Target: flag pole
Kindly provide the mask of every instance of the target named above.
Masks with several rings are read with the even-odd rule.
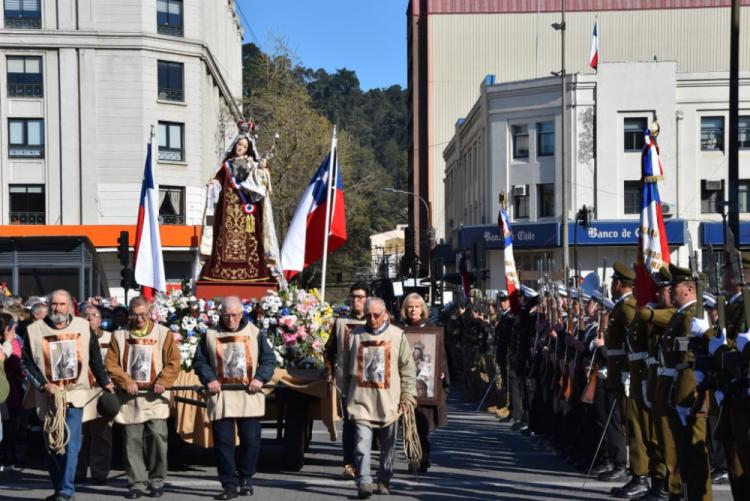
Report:
[[[324,231],[323,240],[323,257],[322,268],[321,291],[321,302],[325,301],[327,266],[328,244],[330,233],[330,225],[331,213],[333,205],[332,200],[331,191],[333,183],[334,171],[336,164],[337,135],[336,126],[334,124],[331,146],[327,179],[326,208]]]

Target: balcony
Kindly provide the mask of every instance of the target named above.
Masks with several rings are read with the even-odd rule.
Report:
[[[21,225],[45,225],[45,212],[10,212],[10,224]]]
[[[39,159],[44,158],[44,145],[9,145],[9,158],[20,158]]]
[[[24,17],[26,16],[12,17],[6,16],[4,21],[5,29],[41,29],[42,25],[41,21],[41,17]]]
[[[180,102],[184,102],[184,89],[159,88],[158,93],[158,97],[160,100]]]
[[[184,37],[184,29],[182,25],[158,24],[157,27],[157,32],[160,34],[177,37]]]
[[[39,98],[43,97],[43,84],[28,84],[8,83],[8,97],[14,97]]]

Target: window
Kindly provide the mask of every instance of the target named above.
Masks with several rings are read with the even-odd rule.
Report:
[[[183,36],[183,0],[157,0],[157,33],[173,36]]]
[[[45,224],[45,200],[44,185],[9,185],[10,206],[10,224]]]
[[[159,122],[159,147],[158,156],[159,160],[176,161],[184,161],[184,148],[183,144],[184,128],[183,124],[167,122]]]
[[[541,218],[546,217],[554,217],[554,205],[555,201],[554,184],[537,184],[537,217]]]
[[[624,181],[624,214],[640,214],[642,207],[642,189],[640,181]]]
[[[159,220],[160,224],[185,224],[184,197],[184,188],[180,187],[159,186]]]
[[[724,117],[701,117],[701,150],[708,151],[723,151],[724,147]]]
[[[738,197],[739,213],[746,213],[750,212],[750,180],[746,179],[738,181],[738,190],[739,192]]]
[[[701,180],[701,213],[711,213],[722,212],[720,207],[717,206],[719,202],[723,201],[724,180]]]
[[[529,218],[529,197],[526,185],[513,186],[514,214],[514,218]]]
[[[647,128],[647,118],[643,117],[630,117],[628,118],[624,118],[624,151],[641,151],[644,145],[644,133]]]
[[[550,156],[554,155],[555,147],[554,122],[544,122],[542,123],[537,123],[537,156]]]
[[[738,122],[738,144],[739,148],[744,149],[750,149],[750,116],[740,116]]]
[[[184,101],[184,87],[183,80],[184,66],[182,63],[158,61],[158,96],[159,100],[176,101],[180,102]]]
[[[37,29],[41,28],[41,13],[40,0],[4,0],[4,17],[6,29]]]
[[[7,59],[7,75],[8,97],[43,97],[43,92],[42,57],[30,56],[9,56]]]
[[[44,158],[44,124],[42,119],[9,119],[9,154],[10,158]]]
[[[528,158],[529,154],[528,127],[526,126],[512,126],[511,131],[512,131],[513,153],[513,159],[524,158]]]

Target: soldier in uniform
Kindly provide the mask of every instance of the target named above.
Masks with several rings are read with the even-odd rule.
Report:
[[[523,300],[518,314],[514,319],[508,343],[508,357],[509,363],[508,370],[510,405],[510,416],[513,423],[512,429],[519,430],[524,427],[524,421],[528,416],[526,393],[528,372],[530,361],[530,336],[533,331],[533,326],[531,314],[531,310],[535,305],[536,292],[522,285]]]
[[[353,326],[364,324],[365,304],[370,295],[370,288],[364,282],[356,282],[350,288],[349,296],[351,307],[349,316],[338,318],[335,325],[335,335],[330,336],[325,348],[326,368],[330,382],[334,381],[339,391],[343,388],[345,376],[342,372],[343,362],[347,354],[346,349],[348,345],[348,336]],[[342,475],[344,479],[354,479],[356,475],[355,466],[355,424],[350,420],[346,410],[346,395],[341,395],[341,403],[343,419],[342,436],[343,459],[344,467]]]
[[[662,375],[673,379],[668,402],[677,411],[669,415],[671,433],[675,439],[678,461],[681,475],[687,486],[687,495],[690,500],[712,500],[710,468],[706,444],[707,438],[707,426],[705,412],[693,410],[698,398],[695,375],[692,367],[695,355],[690,346],[690,337],[696,337],[691,331],[691,325],[697,300],[696,285],[690,270],[670,264],[669,269],[672,276],[672,298],[678,309],[666,328],[661,341],[660,356],[663,361]],[[705,332],[704,339],[713,335],[710,331]]]
[[[627,416],[626,397],[628,392],[629,378],[625,348],[626,334],[635,316],[636,310],[636,303],[633,293],[635,274],[633,270],[620,261],[616,261],[613,265],[613,272],[611,278],[611,289],[615,304],[610,316],[605,342],[607,361],[607,386],[614,394],[618,402],[615,411],[621,414],[617,417]],[[627,479],[627,473],[621,466],[599,476],[600,480],[613,482]],[[634,474],[630,481],[620,488],[613,489],[613,493],[629,491],[638,485],[644,484],[645,479]]]
[[[501,290],[498,294],[498,319],[495,327],[496,361],[498,367],[499,367],[502,383],[500,400],[499,404],[503,407],[509,406],[508,355],[508,348],[515,320],[515,316],[510,307],[510,297],[507,291]]]
[[[265,396],[261,391],[264,384],[272,378],[275,365],[275,357],[271,343],[259,329],[243,317],[242,301],[237,296],[227,296],[222,300],[220,324],[214,329],[209,329],[197,347],[193,361],[193,367],[202,384],[207,387],[210,395],[207,402],[207,413],[212,426],[218,474],[223,490],[215,499],[226,500],[255,493],[252,483],[260,448],[261,432],[260,418],[265,414]],[[223,361],[228,354],[237,353],[240,349],[245,357],[234,357],[245,364],[230,371]],[[246,385],[246,391],[234,390],[222,391],[222,384],[237,384]],[[235,449],[235,428],[239,441],[239,447]]]

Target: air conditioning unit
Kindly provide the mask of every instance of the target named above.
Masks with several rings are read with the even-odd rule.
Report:
[[[513,187],[513,195],[517,197],[523,197],[528,195],[527,185],[519,185]]]
[[[664,218],[669,218],[673,216],[672,209],[671,205],[669,203],[663,202],[661,204],[662,213]]]
[[[708,191],[722,191],[722,181],[720,180],[705,180],[705,190]]]

